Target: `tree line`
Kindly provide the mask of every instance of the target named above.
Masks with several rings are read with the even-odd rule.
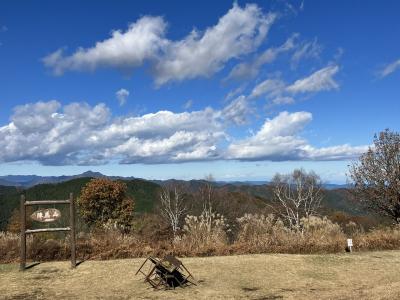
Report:
[[[350,189],[353,199],[371,211],[388,218],[394,223],[400,224],[400,134],[387,129],[374,137],[373,144],[358,160],[353,162],[349,169]],[[212,176],[208,176],[195,192],[189,191],[185,185],[174,183],[163,185],[158,195],[159,199],[158,212],[160,217],[168,224],[174,239],[178,237],[186,218],[194,214],[203,220],[206,227],[211,227],[217,215],[226,214],[237,214],[239,207],[234,205],[215,188]],[[276,174],[270,184],[272,191],[272,204],[267,204],[268,208],[283,220],[288,227],[298,231],[302,230],[302,219],[320,215],[321,203],[324,196],[323,182],[315,172],[298,169],[289,174]],[[82,217],[87,224],[95,227],[112,226],[125,232],[129,231],[135,218],[134,199],[127,197],[127,185],[121,181],[112,181],[108,179],[92,179],[83,189],[79,198],[79,207]]]

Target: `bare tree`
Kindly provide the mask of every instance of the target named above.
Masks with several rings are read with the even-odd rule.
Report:
[[[200,188],[199,191],[200,196],[202,204],[202,214],[204,217],[208,226],[208,230],[211,231],[211,227],[213,214],[214,213],[213,204],[213,200],[215,191],[213,185],[213,183],[215,180],[211,173],[204,178],[205,182]]]
[[[175,185],[171,185],[169,186],[163,187],[160,193],[161,210],[161,214],[171,227],[173,232],[174,238],[175,239],[177,233],[180,227],[183,217],[187,210],[185,203],[185,197],[184,190],[181,186]]]
[[[276,174],[273,179],[271,184],[273,189],[273,194],[275,202],[277,202],[279,206],[276,210],[281,217],[286,220],[291,227],[299,230],[301,218],[317,214],[323,196],[322,183],[318,175],[311,171],[308,173],[302,169],[293,171],[293,173],[284,175]]]
[[[390,218],[396,223],[400,224],[400,134],[387,129],[374,137],[374,146],[369,148],[369,150],[360,157],[358,161],[353,163],[350,167],[350,177],[353,182],[353,187],[352,191],[356,199],[373,211]]]

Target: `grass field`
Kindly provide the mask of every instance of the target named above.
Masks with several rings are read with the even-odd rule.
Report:
[[[198,286],[193,286],[165,291],[154,291],[135,274],[143,259],[135,259],[100,261],[85,261],[74,270],[69,268],[69,262],[57,262],[43,263],[23,272],[19,272],[16,264],[0,265],[0,299],[7,299],[185,299],[352,299],[400,299],[400,251],[384,251],[359,253],[328,255],[294,255],[272,254],[197,258],[183,258],[182,260],[199,282]]]

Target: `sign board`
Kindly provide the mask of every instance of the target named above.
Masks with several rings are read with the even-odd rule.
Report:
[[[46,200],[26,201],[24,193],[21,195],[20,204],[21,223],[20,246],[20,270],[22,271],[26,270],[26,250],[27,246],[26,239],[27,234],[32,234],[46,232],[70,232],[69,241],[70,239],[71,259],[71,267],[76,268],[76,242],[75,219],[75,206],[73,194],[70,192],[69,199],[61,200]],[[58,228],[52,227],[32,229],[27,229],[26,214],[26,207],[31,206],[44,205],[48,206],[53,205],[58,205],[60,204],[65,204],[69,205],[69,226],[67,227]],[[30,217],[32,220],[45,223],[53,222],[61,218],[61,214],[60,210],[53,208],[48,208],[46,209],[40,209],[32,213]]]
[[[348,247],[352,247],[353,246],[353,242],[352,239],[347,239],[347,245]]]
[[[52,208],[48,209],[40,209],[32,213],[32,214],[30,217],[32,220],[45,223],[53,222],[57,220],[61,217],[61,213],[58,209]]]

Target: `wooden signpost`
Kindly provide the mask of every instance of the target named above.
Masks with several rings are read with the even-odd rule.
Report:
[[[75,211],[73,194],[71,192],[68,200],[50,200],[30,201],[26,201],[25,196],[21,195],[20,205],[21,217],[21,235],[20,258],[20,270],[23,271],[26,267],[26,235],[31,234],[45,232],[55,232],[70,231],[71,235],[70,241],[71,243],[71,267],[76,268],[76,251],[75,228]],[[54,205],[56,204],[69,204],[70,210],[70,222],[69,227],[59,228],[26,229],[26,207],[34,205]],[[61,212],[57,209],[52,208],[48,209],[42,209],[35,211],[30,217],[35,221],[46,223],[57,221],[61,216]]]

